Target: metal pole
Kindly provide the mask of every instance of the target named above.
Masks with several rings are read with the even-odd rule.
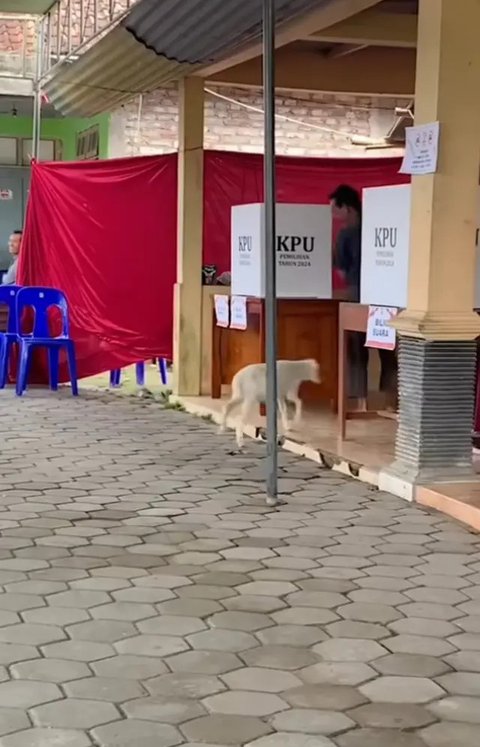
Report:
[[[265,295],[266,378],[267,442],[267,462],[266,501],[268,505],[277,505],[278,485],[277,475],[278,469],[277,399],[277,324],[276,281],[276,204],[275,155],[275,0],[263,0],[263,85],[264,107],[264,204],[265,208],[264,231],[265,263],[266,278]]]
[[[36,61],[36,68],[34,86],[33,117],[32,148],[33,158],[39,160],[40,149],[41,127],[41,85],[40,81],[42,72],[42,60],[44,48],[44,35],[45,31],[44,18],[37,25],[37,38]]]

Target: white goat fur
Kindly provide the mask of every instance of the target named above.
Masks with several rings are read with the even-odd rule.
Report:
[[[236,373],[232,380],[231,391],[231,397],[223,409],[221,425],[221,433],[225,430],[227,418],[232,409],[239,405],[241,409],[236,428],[236,440],[239,448],[243,447],[243,426],[247,419],[249,413],[253,407],[266,402],[266,363],[260,363],[246,366]],[[295,404],[295,413],[293,424],[296,428],[300,425],[302,414],[302,402],[298,394],[301,383],[305,381],[321,383],[319,363],[312,359],[295,361],[283,360],[277,361],[277,400],[283,431],[287,432],[290,427],[288,420],[287,401]]]

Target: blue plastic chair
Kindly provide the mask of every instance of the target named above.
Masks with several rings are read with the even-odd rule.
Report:
[[[139,362],[135,364],[136,370],[136,381],[138,387],[145,387],[145,366],[144,362]],[[110,386],[113,388],[118,388],[121,383],[121,369],[115,369],[110,372]],[[159,370],[162,384],[167,385],[167,361],[163,358],[159,358],[158,361]]]
[[[69,336],[68,307],[66,297],[60,290],[46,287],[25,287],[20,289],[17,295],[17,317],[19,321],[18,338],[20,350],[16,389],[17,396],[21,396],[26,388],[31,359],[31,353],[34,348],[45,348],[48,352],[50,389],[58,390],[59,370],[59,353],[62,348],[66,349],[68,360],[72,392],[73,396],[78,396],[78,389],[74,341]],[[62,322],[62,331],[57,337],[51,337],[49,326],[49,310],[53,307],[58,308],[61,314]],[[21,329],[21,321],[23,313],[28,308],[32,308],[34,313],[33,329],[32,333],[23,333]]]
[[[0,288],[0,304],[6,306],[8,310],[8,315],[7,328],[5,332],[0,332],[0,389],[5,388],[7,382],[10,357],[11,351],[14,345],[18,343],[18,326],[17,307],[16,303],[18,293],[22,287],[15,285],[2,285]]]

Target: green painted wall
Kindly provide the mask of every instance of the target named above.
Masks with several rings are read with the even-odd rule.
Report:
[[[41,137],[45,139],[54,139],[62,141],[62,160],[75,160],[76,150],[76,137],[78,133],[98,123],[100,132],[100,158],[108,158],[108,139],[110,115],[104,114],[90,119],[76,118],[52,119],[43,119],[41,123]],[[0,115],[0,136],[30,138],[32,134],[32,119],[28,117],[5,115]]]

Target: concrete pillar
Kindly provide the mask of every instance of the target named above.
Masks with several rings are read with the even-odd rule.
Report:
[[[412,177],[411,239],[408,308],[398,316],[395,325],[399,334],[399,418],[395,461],[388,472],[389,480],[380,479],[382,486],[411,498],[415,484],[454,480],[471,474],[471,435],[473,412],[476,351],[475,337],[480,333],[480,319],[474,312],[475,248],[480,151],[480,48],[478,41],[480,22],[480,1],[463,0],[461,8],[450,0],[420,0],[419,13],[415,105],[415,124],[440,121],[439,168],[436,174]]]
[[[177,282],[175,288],[174,313],[174,390],[177,395],[200,395],[201,365],[201,342],[203,210],[204,84],[201,78],[191,77],[180,82],[179,101],[178,203]]]

